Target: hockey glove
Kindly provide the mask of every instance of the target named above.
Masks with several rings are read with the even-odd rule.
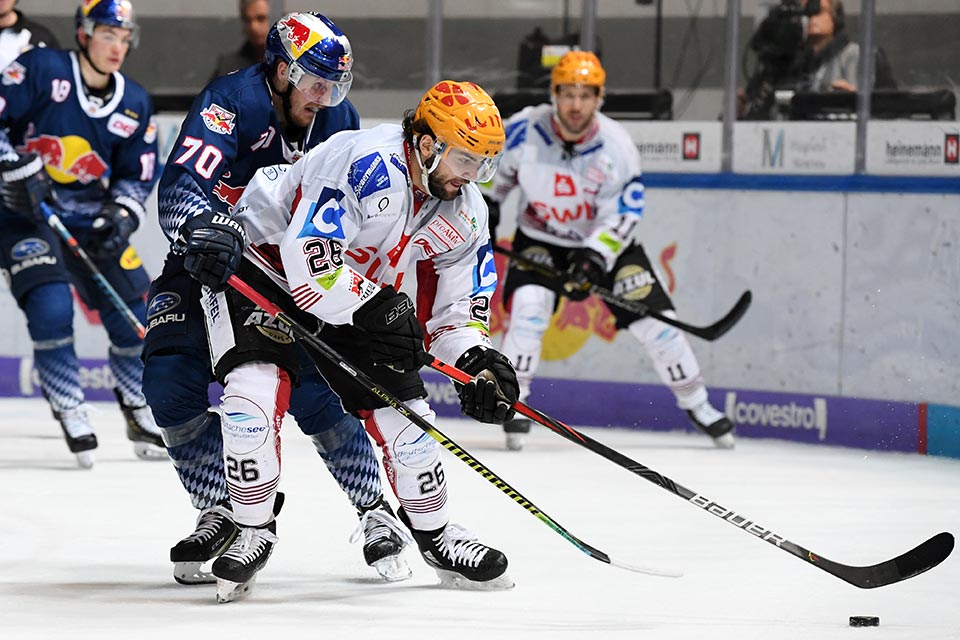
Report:
[[[461,413],[481,422],[499,424],[514,418],[515,412],[511,407],[519,398],[519,385],[514,368],[505,356],[493,349],[475,346],[467,350],[457,361],[455,366],[475,378],[467,385],[456,385],[461,403]]]
[[[399,372],[417,371],[432,359],[424,351],[422,329],[416,317],[413,301],[405,294],[396,292],[394,288],[388,285],[380,290],[376,295],[354,312],[352,324],[369,335],[368,349],[375,364],[387,366]]]
[[[126,248],[130,236],[138,227],[140,222],[138,216],[126,207],[116,202],[111,201],[103,204],[92,224],[92,232],[87,250],[92,257],[103,258],[117,255]]]
[[[2,187],[0,198],[4,206],[19,213],[32,221],[45,222],[45,217],[40,210],[40,203],[50,199],[52,194],[51,182],[41,158],[36,153],[27,153],[14,160],[0,160],[0,180]]]
[[[239,222],[226,215],[208,210],[187,220],[181,228],[178,249],[184,256],[184,267],[195,279],[215,292],[226,290],[228,278],[239,269],[246,238],[243,229]]]
[[[488,224],[489,234],[492,242],[496,244],[497,237],[496,230],[500,221],[500,203],[494,201],[484,194],[483,198],[488,208]]]
[[[606,275],[606,264],[602,254],[592,249],[582,247],[570,251],[568,258],[569,266],[564,276],[563,287],[563,294],[572,300],[579,301],[586,299],[590,294],[592,286],[603,281]]]

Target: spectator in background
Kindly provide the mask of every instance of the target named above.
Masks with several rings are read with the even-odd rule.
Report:
[[[23,52],[34,47],[48,47],[56,49],[60,48],[59,44],[51,32],[46,28],[30,20],[26,19],[22,13],[14,9],[18,0],[0,0],[0,69],[4,69]]]
[[[841,0],[820,0],[820,12],[810,17],[807,30],[807,36],[802,50],[795,63],[799,78],[796,88],[800,90],[823,92],[834,90],[853,92],[857,90],[856,81],[858,72],[860,52],[859,44],[851,41],[845,27],[844,8]],[[881,48],[876,51],[874,88],[882,89],[896,86],[889,63]]]
[[[757,55],[758,66],[749,76],[745,90],[739,93],[738,117],[753,120],[766,120],[776,117],[775,91],[782,90],[813,92],[855,92],[859,69],[860,46],[849,38],[845,25],[844,7],[841,0],[822,0],[818,3],[804,1],[800,6],[784,0],[772,9],[751,38],[749,48]],[[896,88],[889,62],[882,50],[876,49],[873,87],[879,89]],[[805,27],[802,20],[803,16],[809,16]]]
[[[216,66],[211,76],[211,80],[235,70],[247,67],[262,61],[264,56],[266,39],[270,25],[270,6],[268,0],[239,0],[239,7],[245,39],[243,46],[237,51],[218,56]]]

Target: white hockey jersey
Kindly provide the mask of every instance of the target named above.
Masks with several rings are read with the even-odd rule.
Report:
[[[246,188],[233,213],[248,234],[245,256],[291,294],[298,307],[334,325],[351,324],[354,312],[383,286],[392,285],[399,290],[408,271],[415,270],[417,315],[425,330],[427,350],[436,357],[453,363],[472,345],[489,346],[490,299],[498,283],[487,227],[487,208],[476,185],[464,184],[460,196],[450,202],[429,198],[415,203],[400,126],[386,124],[367,130],[337,133],[293,165],[261,168]]]
[[[533,239],[564,247],[589,247],[604,255],[609,270],[625,247],[643,211],[644,196],[639,153],[629,133],[618,123],[598,112],[591,130],[575,144],[566,145],[554,128],[552,104],[524,108],[505,122],[506,148],[489,196],[501,203],[516,186],[520,189],[518,229]]]

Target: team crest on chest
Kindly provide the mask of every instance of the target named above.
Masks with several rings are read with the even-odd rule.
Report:
[[[26,69],[20,64],[14,61],[2,71],[2,84],[6,86],[19,85],[23,82],[26,76]]]

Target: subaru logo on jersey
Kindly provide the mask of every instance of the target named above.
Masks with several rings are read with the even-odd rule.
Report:
[[[50,251],[50,245],[44,240],[37,238],[27,238],[15,244],[11,251],[11,256],[14,260],[19,261],[33,257],[43,255]]]
[[[622,214],[632,213],[638,215],[642,214],[644,206],[644,186],[640,176],[636,176],[623,188],[619,202],[619,213]]]
[[[150,319],[167,312],[177,307],[181,301],[181,297],[177,294],[173,292],[163,292],[156,295],[150,302],[147,311],[147,318]]]
[[[344,197],[343,191],[325,187],[321,192],[317,202],[310,204],[310,209],[303,227],[298,235],[299,238],[306,237],[319,237],[345,239],[341,219],[345,212],[340,203]]]
[[[478,250],[477,255],[477,266],[473,275],[473,291],[472,296],[488,292],[492,294],[496,289],[497,285],[497,275],[493,251],[490,241]]]
[[[377,192],[390,187],[390,180],[386,165],[381,155],[375,152],[357,160],[351,165],[348,177],[348,181],[357,197],[360,200]]]

